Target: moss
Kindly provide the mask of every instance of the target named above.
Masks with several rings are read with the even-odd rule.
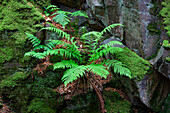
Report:
[[[160,35],[161,33],[162,32],[158,29],[157,24],[158,23],[152,23],[148,24],[147,28],[149,31],[151,35],[158,34]]]
[[[22,2],[16,1],[9,1],[8,3],[4,3],[4,5],[0,7],[2,7],[0,15],[2,15],[3,16],[1,22],[0,27],[0,31],[4,31],[2,30],[6,29],[4,30],[17,31],[10,37],[16,39],[16,44],[21,44],[25,42],[26,41],[25,32],[35,33],[37,30],[35,29],[35,25],[37,21],[40,22],[43,18],[39,12],[33,7],[29,6],[29,4],[24,0],[20,1]]]
[[[131,111],[131,103],[121,97],[119,93],[110,91],[105,91],[104,94],[105,101],[105,105],[107,112],[108,113],[130,113]]]
[[[28,109],[27,112],[30,113],[55,113],[55,111],[49,107],[49,106],[40,99],[36,98],[37,99],[32,100],[29,106],[28,105]]]
[[[21,72],[17,72],[15,73],[11,76],[7,78],[6,79],[1,81],[0,87],[1,89],[6,88],[13,88],[17,86],[18,86],[18,84],[21,80],[26,79],[28,75],[24,74],[26,73]]]
[[[126,47],[124,49],[125,51],[117,53],[116,55],[116,59],[120,60],[123,64],[125,64],[129,70],[130,70],[133,78],[136,78],[141,79],[146,75],[149,70],[151,66],[149,62],[140,57],[135,53],[131,51],[131,50]]]
[[[30,2],[34,4],[38,7],[41,8],[42,7],[46,7],[50,5],[51,4],[51,0],[27,0]]]
[[[163,47],[168,48],[170,48],[170,44],[168,40],[164,40],[163,43]]]
[[[160,12],[160,14],[163,18],[164,16],[164,22],[162,23],[166,25],[165,28],[167,31],[168,36],[170,36],[170,4],[169,0],[164,0],[166,1],[162,2],[162,6],[164,6]]]
[[[166,61],[170,62],[170,57],[166,57],[166,59],[165,57]]]
[[[4,47],[6,48],[0,48],[0,63],[4,63],[5,61],[9,61],[13,58],[14,52],[13,53],[14,50],[13,49],[9,47]]]
[[[25,59],[22,59],[24,55],[25,52],[30,50],[30,44],[26,41],[27,39],[25,32],[34,33],[36,33],[38,28],[39,28],[43,27],[39,25],[36,25],[41,22],[43,19],[43,18],[39,12],[37,11],[35,7],[31,7],[27,2],[26,0],[1,0],[0,3],[1,4],[0,11],[0,56],[0,67],[1,73],[0,71],[0,76],[3,76],[3,74],[8,74],[8,71],[5,71],[4,65],[6,62],[10,62],[12,64],[17,64],[17,68],[20,66],[26,66],[25,61]],[[13,71],[14,72],[15,72],[14,68]],[[9,69],[12,70],[12,69],[13,68]]]

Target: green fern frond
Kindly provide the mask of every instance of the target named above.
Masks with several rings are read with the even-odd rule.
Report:
[[[56,32],[59,36],[59,37],[64,38],[64,37],[69,40],[70,39],[70,35],[63,31],[57,28],[53,27],[46,27],[41,29],[40,30],[40,31],[44,29]]]
[[[108,74],[109,76],[109,71],[105,69],[107,68],[105,67],[101,64],[90,64],[92,65],[87,65],[86,67],[88,70],[89,71],[94,73],[95,74],[99,75],[104,78],[106,79],[107,77]]]
[[[60,10],[52,14],[52,16],[55,15],[61,14],[65,14],[68,15],[73,13],[66,11],[62,11]]]
[[[88,39],[86,38],[94,36],[94,38],[99,38],[101,36],[100,33],[101,32],[93,31],[91,32],[89,32],[84,34],[79,38],[84,39]]]
[[[52,20],[57,23],[61,24],[65,30],[65,25],[66,25],[70,22],[69,18],[70,19],[65,13],[59,13],[59,14],[55,16]]]
[[[62,69],[69,68],[77,67],[78,65],[78,64],[74,62],[76,61],[70,60],[71,61],[66,60],[62,60],[61,62],[58,62],[53,65],[54,66],[53,70],[57,69],[62,68]]]
[[[112,24],[108,26],[105,28],[104,29],[101,33],[101,37],[105,32],[109,31],[113,28],[119,25],[122,26],[124,25],[117,23],[116,24]]]
[[[105,47],[107,48],[100,50],[102,51],[97,52],[99,51],[94,51],[96,52],[92,54],[90,60],[89,58],[90,63],[92,61],[94,61],[100,58],[101,57],[108,55],[109,53],[112,54],[116,54],[118,52],[124,51],[124,49],[119,47]]]
[[[48,10],[52,8],[54,10],[59,9],[61,8],[59,8],[55,5],[50,5],[45,9]]]
[[[77,11],[73,12],[71,16],[80,16],[88,18],[87,13],[84,11],[78,10],[80,11]]]
[[[104,45],[101,45],[100,47],[96,49],[96,52],[101,51],[99,50],[103,49],[110,47],[113,47],[115,45],[124,45],[119,41],[110,41],[110,42]]]
[[[36,52],[34,51],[29,51],[31,52],[27,52],[23,55],[26,56],[32,56],[36,54]]]
[[[38,59],[40,59],[45,58],[46,54],[45,52],[41,53],[36,53],[35,51],[32,51],[25,53],[24,57],[25,56],[29,56],[34,57]]]
[[[51,41],[47,44],[46,45],[47,49],[46,47],[47,50],[51,50],[56,47],[54,46],[57,45],[53,42]]]
[[[31,41],[33,45],[33,47],[37,46],[42,42],[38,39],[36,39],[38,38],[33,35],[28,33],[24,33],[28,36],[26,37],[30,37],[27,39],[31,40]]]
[[[82,60],[81,55],[81,54],[76,52],[76,51],[71,50],[73,49],[64,49],[60,48],[62,49],[56,49],[47,51],[47,55],[59,55],[66,58],[75,58],[79,60]]]
[[[37,53],[32,56],[38,59],[42,59],[46,57],[46,55],[47,57],[46,52],[42,52],[44,53]]]
[[[83,65],[75,67],[74,67],[67,70],[65,72],[62,78],[62,81],[64,81],[65,86],[69,83],[74,81],[75,80],[76,80],[82,76],[84,76],[86,70],[87,70],[85,66]]]
[[[130,78],[132,78],[130,70],[127,68],[126,68],[124,64],[121,64],[123,63],[117,60],[107,60],[105,64],[109,67],[113,67],[114,69],[114,73],[119,73],[120,75],[124,75]]]
[[[61,40],[51,40],[52,43],[56,45],[62,45],[63,47],[72,48],[72,50],[79,52],[78,47],[76,45],[76,41],[73,42],[73,38],[71,39],[70,40],[72,44],[67,43]]]
[[[32,50],[37,50],[46,48],[46,46],[44,45],[39,45],[33,48],[35,49]]]

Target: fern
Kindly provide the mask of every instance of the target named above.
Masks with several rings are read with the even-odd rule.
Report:
[[[124,51],[122,48],[118,47],[107,47],[109,48],[102,49],[102,50],[98,52],[99,51],[94,51],[92,55],[90,55],[91,57],[89,60],[89,62],[94,61],[100,58],[101,57],[108,55],[109,53],[114,54],[116,54],[118,52]]]
[[[66,58],[75,58],[81,61],[82,60],[81,56],[82,55],[76,52],[71,50],[72,49],[55,49],[53,50],[49,50],[47,51],[47,55],[59,55]]]
[[[74,12],[70,15],[73,16],[80,16],[88,18],[87,13],[83,11],[79,10],[79,11]]]
[[[30,37],[27,39],[31,40],[31,41],[33,45],[33,47],[39,46],[38,45],[42,42],[38,39],[36,39],[38,38],[33,35],[28,33],[24,33],[28,36],[26,37]]]
[[[127,68],[126,68],[124,64],[121,64],[123,63],[117,60],[108,60],[104,63],[109,67],[112,67],[112,65],[114,69],[114,73],[119,73],[120,75],[124,75],[130,78],[132,78],[130,70]]]
[[[59,36],[59,37],[68,39],[69,41],[70,39],[70,35],[63,31],[57,28],[53,27],[47,27],[40,29],[40,31],[44,29],[56,32]]]
[[[102,30],[100,36],[101,34],[101,36],[108,31],[111,31],[111,29],[119,25],[120,26],[124,26],[122,24],[116,23],[117,24],[112,24],[108,26],[105,28],[104,28],[103,32]]]
[[[108,74],[109,76],[109,71],[105,69],[107,68],[105,67],[101,64],[90,64],[92,65],[88,65],[85,67],[89,70],[87,71],[93,72],[93,73],[98,75],[106,79],[107,77]]]
[[[96,53],[103,49],[107,48],[112,47],[115,45],[123,45],[121,42],[117,41],[110,41],[110,42],[104,45],[102,45],[98,48],[96,49]]]
[[[65,30],[65,25],[66,25],[70,22],[69,18],[70,19],[65,13],[59,13],[59,14],[55,16],[52,20],[57,23],[61,24]]]
[[[34,51],[29,52],[25,53],[24,57],[25,56],[29,56],[34,57],[38,59],[42,59],[46,57],[46,52],[41,53],[37,53]]]
[[[58,62],[53,65],[54,66],[53,70],[63,68],[61,69],[70,68],[77,67],[78,65],[78,64],[74,62],[76,61],[70,60],[71,61],[66,60],[62,60],[61,62]]]
[[[51,5],[47,7],[46,10],[52,9],[55,10],[60,9],[58,7],[54,5]]]
[[[78,79],[79,78],[84,76],[85,75],[86,67],[83,65],[79,65],[81,66],[77,66],[69,69],[65,71],[63,76],[62,79],[63,83],[64,81],[65,86],[69,83],[73,81]]]
[[[52,14],[52,16],[60,14],[65,14],[68,15],[73,13],[66,11],[62,11],[60,10]]]

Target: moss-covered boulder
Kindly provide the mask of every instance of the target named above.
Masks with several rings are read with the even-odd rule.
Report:
[[[132,106],[130,102],[126,100],[121,96],[120,95],[118,92],[109,91],[105,91],[103,94],[105,99],[105,105],[107,112],[108,113],[131,113],[131,106]]]
[[[123,87],[122,86],[123,91],[125,91],[129,99],[134,105],[142,107],[148,109],[148,108],[152,109],[157,112],[161,110],[161,107],[168,94],[170,87],[170,80],[165,77],[157,71],[153,69],[149,62],[138,56],[138,55],[127,48],[125,47],[124,49],[125,51],[117,53],[115,58],[119,60],[127,66],[131,72],[133,77],[131,80],[129,78],[121,76],[117,76],[115,77],[119,80]]]
[[[55,110],[54,110],[48,106],[48,104],[44,102],[40,99],[37,98],[37,99],[32,100],[30,104],[27,108],[28,108],[27,112],[30,113],[56,113]]]
[[[117,59],[127,66],[127,68],[131,71],[132,77],[132,78],[141,79],[147,74],[151,66],[149,62],[144,59],[140,57],[134,52],[133,52],[129,49],[126,47],[125,47],[123,52],[120,52],[116,54],[116,59]]]
[[[30,62],[23,62],[27,59],[23,59],[23,57],[24,53],[30,50],[30,45],[27,41],[27,36],[26,38],[25,32],[31,33],[33,34],[37,32],[37,29],[43,27],[39,25],[38,24],[44,20],[42,16],[37,9],[29,4],[27,0],[0,0],[0,47],[0,75],[1,77],[8,74],[9,75],[13,74],[14,73],[16,69],[21,68],[27,65],[27,66],[30,65]]]

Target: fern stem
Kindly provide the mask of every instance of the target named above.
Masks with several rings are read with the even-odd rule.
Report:
[[[104,105],[104,101],[102,95],[100,91],[90,79],[89,77],[89,73],[85,73],[87,74],[86,77],[87,79],[95,90],[96,93],[99,99],[101,109],[102,113],[106,113],[107,112]]]

